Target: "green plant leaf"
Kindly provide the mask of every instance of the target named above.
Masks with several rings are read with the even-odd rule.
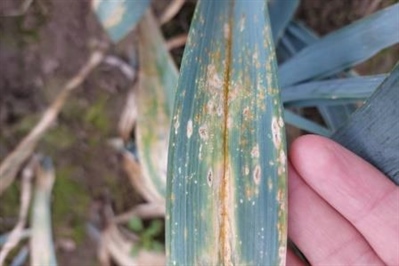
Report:
[[[286,34],[284,35],[278,50],[280,60],[285,60],[289,59],[297,53],[306,47],[316,42],[319,38],[309,29],[305,26],[300,23],[295,22],[291,22],[287,29]],[[323,103],[318,106],[318,109],[325,122],[332,131],[334,131],[345,122],[356,109],[356,105],[352,104],[345,104],[344,105],[345,101],[341,101],[342,105],[335,105],[333,106]],[[309,101],[304,103],[308,104],[313,104],[313,100]],[[352,73],[342,73],[343,76],[347,76]],[[306,127],[305,123],[302,125],[298,125],[302,127]],[[300,122],[299,120],[295,122]]]
[[[286,250],[286,160],[284,126],[277,82],[275,54],[271,34],[266,1],[257,1],[231,0],[227,1],[199,1],[193,20],[183,58],[174,111],[169,149],[168,172],[168,188],[166,225],[166,236],[168,263],[174,265],[284,265]]]
[[[382,82],[385,79],[386,75],[378,75],[374,76],[368,76],[333,79],[306,83],[292,86],[282,89],[281,95],[283,103],[292,106],[316,106],[320,104],[325,104],[325,102],[332,104],[336,101],[341,100],[356,100],[367,99]]]
[[[144,228],[144,226],[142,220],[138,217],[132,217],[129,221],[128,225],[129,229],[137,233],[142,231]]]
[[[93,9],[98,18],[98,19],[110,37],[114,42],[117,42],[124,38],[130,31],[134,29],[137,24],[146,11],[150,4],[150,0],[92,0]]]
[[[394,182],[399,186],[399,125],[398,120],[399,114],[399,110],[397,106],[399,101],[399,63],[395,68],[363,106],[356,111],[351,117],[349,121],[332,136],[333,139],[368,161],[379,169],[389,177]]]
[[[395,4],[374,14],[330,34],[302,50],[290,60],[281,65],[279,69],[280,86],[286,87],[306,80],[325,77],[338,73],[371,57],[383,49],[399,42],[398,26],[399,24],[399,4]]]
[[[318,107],[320,114],[323,118],[323,120],[331,131],[334,132],[348,120],[352,114],[357,108],[358,107],[354,104],[346,104],[343,101],[344,105],[328,105],[320,104]]]
[[[178,77],[178,71],[165,45],[164,40],[157,24],[153,16],[148,12],[139,25],[139,45],[138,49],[140,69],[139,76],[139,83],[137,95],[137,100],[138,116],[136,124],[136,136],[138,157],[142,168],[143,177],[146,181],[145,184],[152,187],[151,191],[157,191],[159,201],[164,201],[166,194],[166,182],[167,154],[171,121],[171,115],[174,98]]]
[[[155,252],[160,252],[158,253],[164,252],[165,248],[163,243],[158,241],[154,240],[152,244],[152,248],[151,250]]]
[[[163,231],[163,223],[159,220],[153,220],[143,234],[146,237],[151,238],[151,239],[159,234]]]
[[[305,47],[313,43],[320,38],[319,37],[318,35],[301,22],[295,21],[291,21],[287,28],[286,34],[293,46],[296,51],[294,54],[299,51],[303,49]]]
[[[298,128],[306,131],[310,133],[317,134],[322,136],[329,137],[331,136],[332,132],[326,128],[314,122],[294,113],[293,112],[286,109],[284,111],[284,119],[286,123],[294,126]]]
[[[274,43],[277,44],[285,29],[289,23],[292,19],[299,4],[299,0],[269,0],[269,10],[271,26]]]

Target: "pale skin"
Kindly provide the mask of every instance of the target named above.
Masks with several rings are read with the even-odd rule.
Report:
[[[317,136],[309,135],[300,138],[294,142],[290,149],[289,182],[289,237],[300,249],[312,265],[399,265],[399,188],[379,171],[356,155],[330,140]],[[302,261],[289,249],[287,256],[287,265],[305,265]]]

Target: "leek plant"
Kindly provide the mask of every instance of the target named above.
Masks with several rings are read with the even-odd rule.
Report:
[[[138,25],[139,61],[140,75],[136,101],[139,107],[134,155],[141,168],[140,175],[143,180],[140,191],[152,191],[156,202],[163,204],[166,200],[166,250],[168,265],[284,265],[287,239],[286,156],[284,124],[288,123],[306,131],[331,137],[375,165],[397,184],[399,184],[399,142],[396,104],[399,100],[399,66],[388,74],[362,77],[349,69],[355,65],[368,59],[383,49],[398,43],[399,3],[388,7],[326,36],[321,39],[305,26],[292,18],[300,0],[275,0],[265,1],[225,0],[221,1],[199,0],[191,25],[178,80],[176,70],[152,15],[148,11],[150,0],[120,1],[94,0],[93,8],[114,43],[121,40]],[[325,125],[307,119],[292,111],[303,107],[317,107]],[[357,110],[358,103],[365,100],[364,106]],[[164,153],[169,146],[167,161]]]

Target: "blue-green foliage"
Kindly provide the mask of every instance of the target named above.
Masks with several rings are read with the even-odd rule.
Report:
[[[93,8],[99,20],[107,32],[111,39],[115,42],[117,42],[124,38],[131,30],[133,30],[142,17],[149,6],[151,0],[93,0]]]
[[[299,0],[269,0],[269,9],[271,25],[273,39],[276,45],[278,41],[283,34],[285,30],[292,18],[299,4]]]
[[[371,57],[383,49],[393,45],[399,42],[398,26],[399,24],[399,4],[394,5],[332,33],[305,48],[288,61],[282,64],[279,69],[280,85],[284,87],[312,79],[327,77],[345,70]]]
[[[359,101],[359,99],[367,99],[382,82],[387,75],[376,75],[374,76],[361,76],[326,80],[320,81],[315,81],[296,85],[287,87],[282,91],[282,99],[287,106],[304,107],[319,105],[336,105],[337,103]]]
[[[397,106],[399,99],[399,65],[397,65],[391,73],[362,107],[353,114],[348,122],[334,134],[332,138],[371,163],[382,171],[399,186],[399,122],[398,124],[399,110]]]
[[[399,4],[396,4],[324,37],[320,39],[302,24],[292,21],[289,24],[279,42],[277,53],[281,64],[279,72],[280,82],[284,96],[285,89],[289,88],[289,95],[290,99],[296,98],[301,100],[294,103],[292,102],[288,105],[305,106],[317,106],[327,126],[333,131],[337,130],[350,116],[356,110],[356,105],[346,103],[364,99],[367,95],[358,93],[366,87],[370,94],[371,85],[375,84],[374,90],[378,84],[374,83],[378,77],[366,85],[362,83],[354,84],[352,79],[339,79],[333,75],[346,70],[350,67],[369,58],[383,49],[399,42],[399,34],[397,34],[397,25],[399,25],[399,16],[395,15],[399,13]],[[334,91],[328,90],[337,86],[358,91],[352,95],[350,100],[341,97]],[[312,81],[322,78],[334,78],[334,80],[323,84],[316,84]],[[312,95],[308,93],[318,85],[326,85],[326,87],[320,88],[319,93]],[[281,14],[292,13],[292,6],[286,5],[287,10]],[[278,15],[270,15],[276,20],[270,22],[280,24]],[[275,0],[275,6],[280,2],[287,2],[282,0]],[[341,76],[351,76],[353,73],[345,73]],[[280,7],[285,6],[287,3],[279,3]],[[311,128],[307,128],[308,131],[316,133]],[[283,96],[283,101],[290,100]],[[308,84],[314,87],[307,89]],[[337,98],[326,101],[326,98]],[[353,83],[345,86],[345,82]],[[306,128],[303,123],[300,128]],[[322,89],[324,96],[320,95]],[[274,8],[271,12],[278,10]]]

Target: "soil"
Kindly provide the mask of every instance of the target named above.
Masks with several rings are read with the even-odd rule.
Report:
[[[56,123],[41,142],[37,150],[53,159],[56,169],[57,180],[54,188],[53,199],[53,226],[57,247],[57,254],[60,265],[96,265],[96,245],[86,234],[85,223],[91,218],[88,213],[99,204],[103,202],[111,202],[115,212],[119,213],[130,208],[141,199],[130,186],[127,176],[122,169],[119,156],[107,143],[108,139],[118,136],[117,124],[123,108],[127,94],[132,84],[117,68],[103,64],[94,71],[66,104]],[[92,40],[108,40],[90,8],[90,1],[64,0],[34,0],[24,16],[14,17],[0,16],[0,161],[12,150],[37,122],[41,114],[56,95],[67,80],[73,77],[88,57]],[[303,0],[296,17],[304,21],[317,32],[322,35],[327,33],[388,5],[393,4],[391,0],[374,1],[370,0],[330,0],[327,6],[323,0]],[[19,181],[14,184],[1,198],[0,211],[0,235],[10,229],[15,223],[18,211]],[[395,46],[356,68],[363,74],[383,73],[389,71],[399,59],[399,47]],[[190,19],[193,13],[196,0],[187,0],[183,9],[173,20],[162,27],[167,38],[188,32]],[[132,45],[129,38],[120,45],[112,47],[111,53],[123,59],[130,53]],[[0,13],[5,14],[16,8],[23,1],[3,0],[0,3]],[[178,64],[181,59],[183,48],[171,51]],[[155,13],[160,13],[165,4],[154,0]],[[65,249],[65,243],[73,243],[73,249]]]

